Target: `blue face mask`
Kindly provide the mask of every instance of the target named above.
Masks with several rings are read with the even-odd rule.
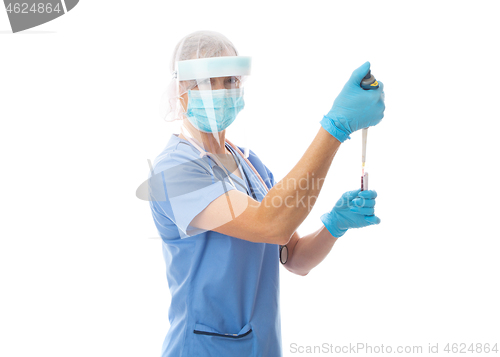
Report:
[[[235,119],[238,113],[244,108],[243,89],[238,89],[204,90],[188,90],[188,105],[186,115],[195,128],[203,132],[219,132],[225,130]]]

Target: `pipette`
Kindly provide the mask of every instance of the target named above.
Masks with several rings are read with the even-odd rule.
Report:
[[[368,128],[364,128],[362,131],[362,166],[361,187],[361,191],[368,190],[368,172],[365,173],[366,151]],[[361,88],[365,90],[370,90],[379,88],[379,84],[375,78],[371,73],[371,69],[363,79],[360,84]]]
[[[365,128],[363,129],[362,130],[362,166],[361,187],[361,191],[367,190],[368,188],[368,173],[365,173],[366,151],[366,147],[368,130],[369,129]]]

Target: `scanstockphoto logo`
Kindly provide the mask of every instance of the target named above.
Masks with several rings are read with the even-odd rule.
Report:
[[[5,6],[13,33],[23,31],[35,27],[53,20],[65,14],[74,8],[80,0],[28,0],[20,1],[4,0]]]

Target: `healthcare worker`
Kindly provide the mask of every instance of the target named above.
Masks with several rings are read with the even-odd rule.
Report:
[[[226,128],[238,124],[237,114],[244,108],[244,79],[250,74],[251,58],[239,55],[232,43],[220,33],[204,31],[190,34],[181,40],[175,49],[171,68],[173,75],[166,98],[167,120],[180,120],[181,132],[171,136],[165,148],[154,161],[149,179],[149,200],[155,224],[161,237],[168,282],[172,296],[169,314],[170,327],[163,344],[162,357],[177,357],[211,356],[218,357],[282,356],[280,314],[279,263],[295,274],[305,275],[325,258],[335,242],[349,229],[377,224],[381,221],[374,215],[375,191],[350,191],[342,195],[331,211],[321,216],[322,226],[315,232],[300,238],[296,231],[310,212],[338,148],[354,131],[375,125],[383,118],[384,102],[383,83],[378,90],[365,91],[358,86],[371,67],[368,62],[355,70],[327,114],[320,120],[321,126],[315,138],[298,162],[280,182],[276,183],[272,174],[253,151],[235,145],[226,138]],[[258,125],[265,125],[265,120],[261,118]],[[318,122],[312,117],[310,125]]]

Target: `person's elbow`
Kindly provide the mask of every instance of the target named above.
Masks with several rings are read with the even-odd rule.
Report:
[[[285,245],[289,242],[295,230],[290,227],[287,227],[285,223],[280,221],[277,217],[270,215],[266,211],[263,215],[259,211],[254,218],[254,222],[260,226],[261,232],[266,243]]]
[[[268,227],[267,232],[267,239],[266,239],[269,243],[281,245],[286,245],[290,240],[293,233],[286,229],[282,229],[278,226],[271,223]]]
[[[292,273],[301,276],[305,276],[309,274],[309,270],[307,270],[295,269],[293,266],[285,264],[284,267]]]
[[[295,272],[295,274],[301,276],[305,276],[309,274],[309,271],[305,272]]]

